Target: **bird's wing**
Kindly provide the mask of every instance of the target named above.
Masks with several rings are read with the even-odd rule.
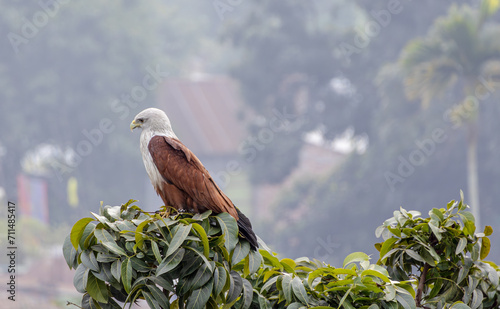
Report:
[[[158,170],[164,179],[186,193],[198,204],[217,213],[226,212],[230,214],[236,219],[238,219],[238,215],[234,206],[228,197],[219,188],[200,161],[188,148],[177,139],[164,136],[154,136],[148,144],[148,148],[155,164]]]

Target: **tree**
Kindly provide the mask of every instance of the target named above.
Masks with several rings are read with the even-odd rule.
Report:
[[[279,258],[262,242],[259,251],[253,251],[246,240],[238,237],[238,228],[235,219],[225,213],[214,215],[209,211],[202,214],[177,214],[167,217],[142,211],[132,200],[120,206],[105,206],[92,218],[82,218],[75,225],[63,244],[63,253],[69,267],[76,269],[74,283],[77,290],[83,294],[82,308],[119,308],[117,301],[127,304],[143,298],[151,308],[217,308],[221,306],[235,308],[364,308],[443,308],[468,309],[483,306],[488,308],[497,307],[500,300],[498,273],[500,269],[495,263],[484,261],[489,252],[492,227],[487,227],[483,233],[475,233],[474,219],[461,199],[447,204],[446,208],[432,209],[428,218],[422,218],[419,212],[401,209],[377,229],[377,235],[383,237],[383,242],[375,245],[381,253],[377,264],[371,264],[369,256],[361,252],[350,253],[344,260],[341,267],[334,267],[319,260]],[[415,268],[422,273],[416,281],[413,273]]]
[[[273,130],[272,141],[259,148],[258,153],[249,160],[253,167],[250,173],[252,183],[279,183],[288,176],[298,162],[298,156],[303,143],[302,137],[304,133],[320,128],[324,129],[326,135],[330,138],[344,131],[350,124],[346,115],[357,117],[356,127],[361,133],[365,129],[364,122],[360,120],[366,112],[355,112],[356,103],[347,104],[356,100],[353,89],[349,88],[342,95],[331,90],[330,83],[333,78],[338,77],[346,81],[340,70],[341,64],[334,52],[335,46],[341,39],[341,27],[337,27],[333,18],[339,9],[347,16],[355,16],[358,11],[357,7],[346,1],[341,4],[334,4],[330,1],[321,1],[314,3],[307,3],[299,1],[289,1],[283,4],[265,0],[249,3],[252,7],[242,18],[229,24],[225,32],[224,38],[233,43],[237,50],[241,55],[240,60],[232,67],[231,74],[241,83],[246,105],[252,109],[256,115],[250,122],[248,131],[252,135],[258,137],[260,132]],[[284,120],[288,126],[274,127],[272,120],[278,113],[286,116]]]
[[[86,212],[85,206],[92,204],[87,198],[94,196],[106,196],[110,199],[118,199],[123,189],[109,185],[118,177],[129,190],[143,199],[142,177],[120,177],[120,171],[144,176],[136,141],[129,133],[128,124],[137,111],[155,104],[156,92],[162,80],[169,76],[181,73],[186,63],[198,48],[207,28],[202,26],[206,21],[200,18],[188,18],[183,11],[186,6],[183,1],[170,1],[167,5],[164,1],[132,2],[108,2],[90,1],[79,3],[65,1],[13,2],[0,0],[0,35],[7,40],[0,47],[0,121],[10,129],[0,132],[1,145],[7,150],[2,160],[2,175],[8,176],[0,182],[9,194],[16,194],[15,177],[24,169],[20,162],[28,153],[38,158],[49,150],[50,155],[35,161],[39,163],[35,172],[47,178],[49,185],[49,200],[54,222],[70,220]],[[70,176],[77,177],[81,208],[75,210],[66,206],[66,182]],[[145,90],[142,82],[146,79],[149,84]]]
[[[301,136],[313,130],[321,130],[326,140],[332,140],[348,128],[353,128],[356,135],[367,135],[371,142],[377,138],[377,128],[372,125],[372,118],[379,108],[375,95],[377,88],[373,81],[381,66],[397,57],[398,52],[407,42],[409,37],[422,34],[431,22],[448,7],[450,3],[439,1],[400,2],[394,13],[388,12],[388,2],[379,0],[339,1],[318,1],[312,2],[290,1],[279,3],[267,0],[248,2],[248,13],[228,24],[224,37],[235,45],[241,60],[235,63],[230,73],[240,81],[246,104],[255,111],[255,117],[249,127],[249,134],[255,136],[267,126],[275,111],[286,112],[301,120],[301,125],[291,132],[277,132],[272,142],[261,149],[252,161],[251,179],[255,183],[280,183],[298,163],[297,156],[304,142]]]
[[[399,64],[393,62],[399,57],[400,51],[412,37],[424,36],[437,17],[447,13],[451,2],[435,1],[405,2],[404,8],[399,15],[393,15],[391,23],[370,44],[362,53],[353,57],[361,67],[377,67],[376,71],[367,69],[366,74],[352,72],[356,77],[365,79],[366,86],[356,81],[345,71],[346,75],[359,90],[375,86],[378,96],[371,89],[365,100],[372,108],[370,116],[364,120],[370,125],[370,144],[365,154],[351,154],[342,165],[325,178],[301,179],[291,188],[285,190],[273,206],[274,216],[266,220],[261,229],[269,229],[266,240],[279,253],[294,257],[308,254],[312,257],[321,257],[331,263],[339,263],[345,255],[353,251],[364,250],[371,255],[368,245],[376,240],[370,231],[375,228],[373,221],[383,221],[382,214],[402,205],[412,204],[415,209],[423,212],[439,203],[446,203],[448,197],[461,188],[467,188],[466,175],[466,142],[462,136],[462,126],[456,129],[449,117],[443,118],[456,103],[457,99],[448,94],[442,97],[439,104],[431,104],[425,109],[418,104],[410,102],[406,96],[403,70]],[[494,103],[498,100],[498,91],[481,105],[480,113],[478,152],[483,224],[496,225],[498,221],[497,201],[500,197],[496,185],[500,173],[496,155],[500,150],[500,142],[498,138],[500,106]],[[387,1],[366,1],[366,14],[386,8]],[[434,141],[431,134],[437,129],[445,138]],[[411,155],[420,155],[418,162],[409,163]],[[294,225],[295,234],[288,233],[289,225]],[[498,248],[492,247],[492,255],[499,255]],[[421,156],[423,145],[429,146]],[[488,27],[495,28],[496,24],[489,22]],[[355,226],[349,222],[359,222]]]
[[[440,96],[449,91],[457,88],[461,89],[462,94],[455,99],[460,102],[453,107],[450,114],[456,126],[465,126],[467,133],[467,162],[468,190],[474,215],[480,225],[480,213],[477,148],[479,112],[479,105],[480,97],[492,91],[494,78],[500,76],[500,45],[496,39],[500,34],[500,28],[491,26],[485,22],[497,11],[499,5],[498,1],[484,0],[479,10],[475,10],[467,6],[458,7],[454,5],[447,16],[437,20],[426,37],[413,40],[403,50],[400,61],[406,77],[405,87],[408,98],[413,100],[420,99],[424,108],[438,100]]]

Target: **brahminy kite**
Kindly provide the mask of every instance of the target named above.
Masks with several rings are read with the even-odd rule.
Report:
[[[177,137],[173,131],[168,117],[162,110],[155,108],[147,108],[136,115],[130,126],[131,130],[141,127],[140,147],[145,167],[148,175],[154,188],[165,204],[181,211],[201,213],[207,210],[217,213],[227,212],[236,219],[240,232],[249,242],[253,250],[258,247],[257,239],[249,220],[232,202],[222,191],[212,178],[201,162]]]

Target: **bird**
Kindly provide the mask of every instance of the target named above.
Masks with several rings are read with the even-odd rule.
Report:
[[[161,198],[166,206],[170,206],[179,211],[202,213],[210,209],[213,213],[228,213],[236,220],[240,233],[249,242],[251,249],[256,250],[258,246],[257,238],[253,230],[250,220],[236,207],[215,182],[197,156],[186,147],[178,138],[172,128],[170,120],[164,111],[157,108],[147,108],[137,114],[130,125],[131,132],[137,128],[143,129],[140,136],[140,148],[145,168],[153,186],[156,192]]]

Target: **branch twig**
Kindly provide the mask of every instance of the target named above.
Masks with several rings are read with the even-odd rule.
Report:
[[[416,295],[416,299],[415,297],[417,307],[421,307],[422,294],[424,289],[427,273],[430,267],[431,266],[427,263],[425,263],[424,267],[421,274],[417,290]]]

